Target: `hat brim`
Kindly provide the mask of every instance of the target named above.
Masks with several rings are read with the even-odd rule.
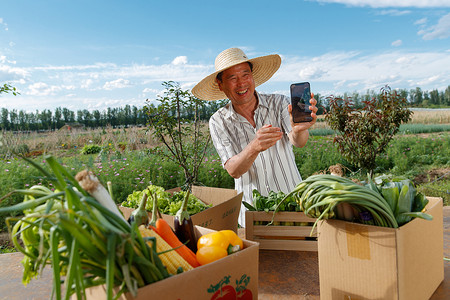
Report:
[[[212,101],[217,100],[225,99],[228,97],[220,90],[216,80],[217,74],[229,68],[244,62],[251,62],[253,66],[252,73],[255,83],[255,87],[256,87],[268,81],[279,68],[281,64],[281,57],[275,53],[271,55],[263,56],[251,59],[240,61],[232,65],[228,66],[209,75],[199,82],[191,91],[194,96],[202,100]]]

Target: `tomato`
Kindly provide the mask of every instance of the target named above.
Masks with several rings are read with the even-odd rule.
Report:
[[[211,300],[236,300],[236,294],[235,290],[232,286],[228,285],[225,285],[215,292],[211,298]]]
[[[242,250],[243,248],[243,242],[242,240],[234,231],[230,230],[221,230],[220,232],[226,235],[230,243],[234,246],[239,245],[240,248],[238,249]]]
[[[227,237],[228,236],[224,234],[219,231],[217,232],[212,232],[204,235],[199,238],[197,244],[197,248],[200,249],[203,247],[210,246],[214,246],[222,248],[226,250],[228,246],[230,243]]]
[[[227,256],[228,254],[226,249],[216,246],[204,246],[200,248],[199,248],[196,254],[196,256],[197,260],[200,265],[204,265],[210,263],[219,259]]]

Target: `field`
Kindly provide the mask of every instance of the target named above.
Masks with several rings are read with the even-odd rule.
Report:
[[[176,163],[162,159],[148,150],[158,145],[145,127],[115,129],[109,128],[93,130],[63,130],[41,133],[24,133],[14,134],[6,132],[1,134],[0,163],[0,197],[16,189],[24,189],[36,184],[46,184],[37,171],[24,161],[11,154],[11,150],[29,157],[42,166],[46,166],[43,154],[55,156],[68,171],[74,174],[84,169],[89,169],[97,174],[102,183],[113,182],[113,194],[117,203],[121,202],[134,190],[141,190],[150,184],[160,185],[167,189],[183,185],[184,181],[184,173]],[[413,119],[391,142],[388,151],[377,159],[376,173],[389,173],[405,176],[415,181],[419,190],[427,195],[443,197],[445,205],[449,205],[450,175],[450,110],[437,110],[435,111],[414,111]],[[343,159],[333,143],[333,135],[315,134],[329,130],[324,122],[318,122],[311,131],[311,136],[307,146],[301,149],[295,149],[296,161],[303,178],[319,172],[327,172],[331,165],[341,164],[349,177],[364,178],[364,174]],[[201,167],[197,184],[214,187],[234,188],[234,181],[222,167],[214,148],[210,146]],[[23,200],[17,196],[0,200],[0,206],[10,205]],[[82,154],[88,147],[96,145],[101,151],[94,154]],[[7,232],[4,220],[5,216],[0,216],[0,232]],[[436,129],[430,132],[427,128],[432,127]]]

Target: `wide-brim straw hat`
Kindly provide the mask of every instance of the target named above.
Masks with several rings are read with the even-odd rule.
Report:
[[[241,49],[237,48],[230,48],[223,51],[216,57],[215,64],[215,72],[206,77],[197,84],[191,91],[193,95],[202,100],[217,100],[226,99],[227,97],[219,88],[216,79],[217,74],[233,66],[246,62],[251,62],[253,66],[252,73],[256,87],[262,84],[271,78],[273,75],[279,68],[281,64],[281,58],[279,55],[275,54],[249,59]]]

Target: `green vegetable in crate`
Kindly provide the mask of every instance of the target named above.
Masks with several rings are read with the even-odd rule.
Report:
[[[426,219],[428,220],[433,218],[431,216],[423,212],[426,205],[429,202],[423,194],[417,192],[412,182],[408,179],[401,176],[384,175],[380,175],[372,181],[369,178],[369,183],[365,184],[375,186],[387,202],[394,214],[398,225],[400,226],[410,221],[416,217]]]
[[[143,193],[141,201],[138,208],[133,211],[132,212],[128,220],[128,221],[131,225],[134,222],[136,222],[138,226],[141,225],[147,225],[149,221],[148,213],[145,209],[145,208],[147,201],[148,196],[147,193]]]
[[[251,211],[274,211],[278,207],[278,211],[299,211],[299,207],[297,203],[291,199],[286,199],[285,201],[286,194],[281,191],[277,192],[273,191],[270,191],[268,196],[262,196],[258,190],[254,189],[252,194],[253,198],[253,205],[246,202],[242,202],[246,208]]]
[[[170,215],[175,216],[178,211],[181,207],[184,199],[185,191],[174,192],[173,196],[162,187],[154,185],[150,185],[142,191],[133,191],[121,205],[125,207],[134,208],[134,209],[138,207],[143,194],[146,193],[149,197],[151,193],[155,193],[158,199],[158,209],[161,213]],[[193,215],[213,206],[204,203],[194,195],[190,193],[189,197],[189,201],[187,209],[189,215]],[[148,212],[152,211],[152,202],[148,201],[145,208]]]
[[[33,187],[23,190],[17,190],[12,193],[24,194],[24,202],[8,207],[1,208],[0,212],[23,211],[24,217],[9,217],[6,221],[15,247],[24,254],[23,265],[24,265],[23,282],[25,284],[42,272],[46,265],[51,265],[53,274],[53,295],[60,300],[63,282],[66,299],[75,294],[78,299],[86,298],[84,289],[99,285],[106,285],[107,299],[113,299],[113,287],[119,287],[118,296],[127,291],[136,297],[137,289],[153,282],[167,278],[169,274],[159,258],[155,246],[149,247],[141,235],[135,222],[131,227],[123,217],[108,193],[93,174],[88,172],[80,172],[75,178],[51,156],[45,156],[45,160],[50,168],[52,173],[30,160],[23,158],[42,172],[45,178],[55,186],[54,191],[41,187]],[[23,243],[23,248],[18,239],[19,235]]]
[[[357,212],[357,221],[366,224],[378,226],[398,228],[399,221],[403,221],[405,217],[418,217],[430,220],[433,217],[422,212],[412,212],[406,210],[415,205],[406,202],[407,197],[415,197],[410,185],[404,185],[399,193],[398,199],[386,200],[378,190],[378,187],[369,179],[369,183],[365,186],[360,185],[355,183],[349,179],[337,176],[325,174],[312,175],[297,185],[295,189],[286,196],[286,200],[290,195],[299,205],[301,210],[310,216],[317,219],[313,226],[313,230],[320,219],[336,218],[336,213],[340,204],[350,205],[353,210]],[[418,206],[423,208],[425,203],[423,196],[417,196]],[[396,203],[398,209],[396,212],[392,210]],[[395,193],[395,190],[388,193]]]

